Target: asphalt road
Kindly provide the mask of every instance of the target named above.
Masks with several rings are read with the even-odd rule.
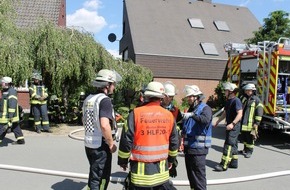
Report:
[[[220,162],[222,149],[224,140],[224,127],[221,126],[213,130],[213,144],[207,157],[207,168],[208,190],[225,190],[229,189],[242,190],[252,190],[256,189],[263,190],[271,190],[273,189],[286,190],[290,189],[290,136],[285,134],[261,133],[255,147],[253,156],[249,159],[245,158],[239,154],[239,169],[230,169],[224,172],[217,172],[213,171],[213,167]],[[26,145],[12,145],[11,142],[15,140],[14,136],[11,132],[6,137],[0,149],[0,166],[10,166],[43,169],[50,171],[70,172],[82,176],[87,176],[89,166],[85,155],[84,146],[82,141],[72,139],[65,135],[43,134],[39,135],[35,134],[25,136]],[[82,190],[86,189],[87,180],[83,179],[61,176],[57,176],[4,169],[0,169],[0,190],[7,190]],[[171,180],[175,183],[184,183],[187,179],[183,155],[179,154],[178,159],[179,163],[178,170],[178,176]],[[115,153],[113,158],[112,167],[112,177],[123,177],[127,174],[121,170],[117,165],[117,154]],[[109,190],[122,190],[122,184],[113,182],[109,184]],[[178,190],[190,189],[189,186],[185,186],[175,185]],[[285,175],[279,176],[282,171],[287,171]],[[254,177],[263,177],[255,181]],[[245,182],[238,182],[241,180],[250,180]],[[270,174],[267,176],[261,176],[261,174]],[[227,183],[230,181],[236,181],[233,183]],[[78,135],[82,136],[82,131]],[[239,144],[240,149],[243,147]]]

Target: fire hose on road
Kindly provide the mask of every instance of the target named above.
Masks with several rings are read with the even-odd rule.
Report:
[[[68,172],[52,170],[42,169],[27,167],[8,165],[0,164],[0,169],[16,171],[23,172],[33,173],[46,175],[59,176],[70,178],[87,179],[88,179],[88,175],[86,174]],[[215,185],[226,184],[242,182],[257,180],[276,177],[288,175],[290,175],[290,170],[287,170],[283,171],[269,173],[240,177],[223,179],[219,179],[209,180],[207,182],[208,185]],[[188,180],[172,180],[173,184],[177,186],[188,186],[189,184]],[[123,177],[111,177],[110,180],[112,182],[122,183],[126,179]]]
[[[16,171],[23,172],[33,173],[45,175],[60,176],[69,178],[88,179],[88,175],[86,174],[77,173],[60,171],[43,169],[27,167],[20,166],[8,165],[0,164],[0,169]],[[276,177],[288,175],[290,175],[290,170],[286,170],[284,171],[274,172],[262,174],[253,175],[233,178],[219,179],[208,180],[207,183],[209,185],[215,185],[226,184],[243,182],[257,180]],[[173,184],[177,186],[188,186],[189,184],[188,180],[172,180]],[[83,137],[75,136],[75,132],[76,133],[83,131],[83,129],[79,129],[72,131],[68,136],[73,139],[78,140],[83,140]],[[111,176],[110,181],[120,183],[124,182],[125,178],[123,177],[117,177]]]
[[[70,178],[84,179],[88,179],[88,174],[84,174],[78,173],[68,172],[52,170],[43,169],[27,167],[11,165],[0,164],[0,169],[7,170],[32,173],[45,175],[60,176]],[[215,185],[226,184],[244,182],[264,179],[282,176],[290,175],[290,170],[287,170],[283,171],[273,172],[262,174],[252,175],[248,176],[231,178],[207,180],[207,184],[210,185]],[[69,137],[75,140],[83,141],[84,139],[83,137],[75,135],[75,134],[84,130],[83,127],[82,129],[78,129],[73,131],[68,134]],[[177,186],[187,186],[189,185],[189,181],[187,180],[172,180],[173,184]],[[110,179],[111,182],[123,183],[126,179],[123,177],[117,177],[111,176]],[[224,109],[222,109],[215,114],[215,116],[220,114],[223,110]],[[118,131],[115,136],[120,135]]]

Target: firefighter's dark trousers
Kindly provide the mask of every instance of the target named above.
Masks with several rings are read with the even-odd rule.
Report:
[[[89,162],[90,168],[88,183],[88,187],[92,190],[106,190],[108,186],[109,180],[110,182],[111,169],[112,155],[107,144],[103,142],[101,147],[97,149],[93,149],[86,147],[85,148],[86,154]]]
[[[29,116],[28,123],[29,127],[34,128],[34,119],[32,107],[34,106],[31,106]]]
[[[153,187],[141,187],[135,186],[135,185],[131,183],[129,187],[129,190],[176,190],[176,189],[171,182],[168,181],[164,183],[164,184]]]
[[[47,106],[46,104],[31,104],[34,118],[34,123],[36,130],[45,130],[45,131],[49,130],[49,122]],[[42,118],[42,121],[39,119]]]
[[[244,145],[244,149],[242,150],[246,153],[251,153],[252,155],[253,151],[254,145],[255,140],[254,142],[253,137],[250,133],[252,132],[250,131],[242,131],[240,135],[241,144],[242,142]]]
[[[24,142],[24,137],[22,131],[18,122],[14,122],[13,124],[12,122],[11,130],[14,134],[16,139],[19,144],[23,144]],[[7,128],[4,126],[7,124],[0,124],[0,142],[2,142],[2,141],[6,135],[7,133]]]
[[[226,170],[229,167],[233,168],[237,168],[238,166],[238,137],[240,133],[240,123],[237,123],[232,130],[226,130],[226,138],[224,143],[223,154],[221,161],[222,168]]]
[[[193,154],[185,154],[185,161],[188,179],[189,179],[191,189],[198,190],[204,190],[208,189],[206,187],[207,182],[206,181],[206,154],[197,155]]]

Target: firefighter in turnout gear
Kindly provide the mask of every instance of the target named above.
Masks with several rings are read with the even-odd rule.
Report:
[[[162,83],[156,82],[150,82],[147,87],[144,93],[145,98],[147,98],[149,102],[143,106],[135,108],[129,115],[127,122],[127,125],[124,125],[119,146],[118,159],[118,163],[125,172],[130,158],[130,181],[129,190],[157,190],[162,189],[164,190],[175,189],[169,182],[169,170],[176,158],[178,150],[178,134],[176,128],[175,120],[171,112],[165,109],[160,106],[161,101],[164,96],[164,87]]]
[[[244,154],[245,158],[250,158],[253,152],[254,144],[255,141],[258,137],[258,126],[259,126],[262,119],[263,111],[263,104],[262,104],[260,99],[255,95],[256,88],[254,84],[250,83],[243,87],[243,89],[245,93],[243,97],[244,98],[241,98],[243,105],[243,111],[242,124],[240,138],[241,141],[244,145],[244,149],[240,153]]]
[[[108,97],[114,90],[117,82],[121,81],[121,76],[117,72],[107,69],[103,69],[98,72],[97,76],[93,82],[92,81],[92,86],[97,88],[97,94],[90,94],[85,100],[83,104],[83,123],[85,130],[85,137],[84,139],[85,149],[88,161],[89,161],[90,169],[88,181],[88,189],[93,190],[106,190],[108,186],[110,180],[111,170],[112,154],[116,151],[117,147],[114,143],[112,134],[115,126],[115,114],[110,97]]]
[[[206,104],[202,102],[205,97],[201,91],[200,91],[198,86],[194,85],[186,85],[185,88],[186,97],[190,106],[187,113],[184,113],[184,117],[183,128],[182,133],[184,137],[184,147],[185,161],[188,179],[189,180],[191,189],[198,190],[207,190],[206,171],[206,157],[208,153],[209,149],[211,145],[212,129],[212,111],[210,107]]]
[[[173,101],[174,97],[177,93],[176,91],[177,91],[175,86],[172,82],[168,81],[163,84],[164,85],[165,93],[164,93],[165,95],[163,99],[161,104],[162,106],[163,107],[168,110],[172,113],[177,123],[181,122],[183,118],[180,111],[177,107],[173,105]]]
[[[226,104],[224,110],[222,114],[218,119],[214,127],[217,127],[220,122],[224,119],[225,119],[226,123],[226,136],[224,144],[223,153],[223,155],[220,164],[216,165],[215,168],[216,171],[225,171],[229,168],[227,167],[234,168],[238,168],[238,137],[240,133],[241,124],[240,123],[241,117],[242,119],[243,109],[242,104],[239,98],[235,97],[238,90],[236,84],[228,82],[227,82],[223,84],[223,87],[225,91],[225,95],[227,99]]]
[[[174,106],[173,101],[174,97],[177,93],[177,91],[176,86],[170,81],[168,81],[164,83],[165,95],[163,99],[162,98],[161,106],[170,111],[173,115],[175,119],[177,130],[179,138],[179,147],[178,151],[181,152],[182,152],[183,148],[181,148],[182,146],[181,130],[182,120],[183,118],[180,111],[177,106]],[[171,177],[175,177],[177,176],[177,172],[176,168],[178,164],[178,163],[177,159],[173,164],[171,170],[170,168],[169,173]]]
[[[19,110],[17,92],[12,86],[12,78],[6,76],[1,79],[2,85],[2,97],[0,103],[0,145],[7,132],[8,128],[11,128],[11,130],[14,134],[17,141],[16,141],[11,144],[25,144],[25,142],[23,134],[19,124]]]
[[[33,82],[33,84],[29,87],[30,101],[32,112],[33,117],[34,115],[34,126],[37,133],[41,133],[41,131],[46,132],[51,132],[49,124],[48,110],[47,105],[47,101],[48,95],[47,90],[44,85],[41,84],[42,80],[42,76],[38,73],[34,73],[33,78],[32,76]]]
[[[176,87],[172,82],[168,81],[164,83],[165,95],[163,99],[161,104],[162,106],[163,107],[168,110],[172,113],[175,119],[177,126],[177,130],[180,135],[181,133],[182,120],[183,118],[181,112],[177,106],[174,106],[173,101],[174,97],[177,93],[177,91]],[[181,138],[179,138],[179,149],[180,153],[182,151],[181,144]],[[181,135],[178,136],[181,137]]]

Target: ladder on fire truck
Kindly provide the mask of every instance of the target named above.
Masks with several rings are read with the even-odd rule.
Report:
[[[290,80],[290,73],[281,71],[283,58],[290,61],[290,42],[289,38],[281,37],[277,42],[267,41],[259,42],[258,45],[259,49],[260,49],[258,57],[257,79],[258,83],[257,88],[257,94],[263,103],[265,107],[265,112],[266,112],[263,116],[263,124],[275,128],[282,130],[285,132],[290,129],[290,121],[289,117],[290,113],[290,105],[287,100],[287,96],[290,88],[288,86],[288,77]],[[281,78],[285,82],[282,90]],[[278,93],[279,90],[283,93]]]

